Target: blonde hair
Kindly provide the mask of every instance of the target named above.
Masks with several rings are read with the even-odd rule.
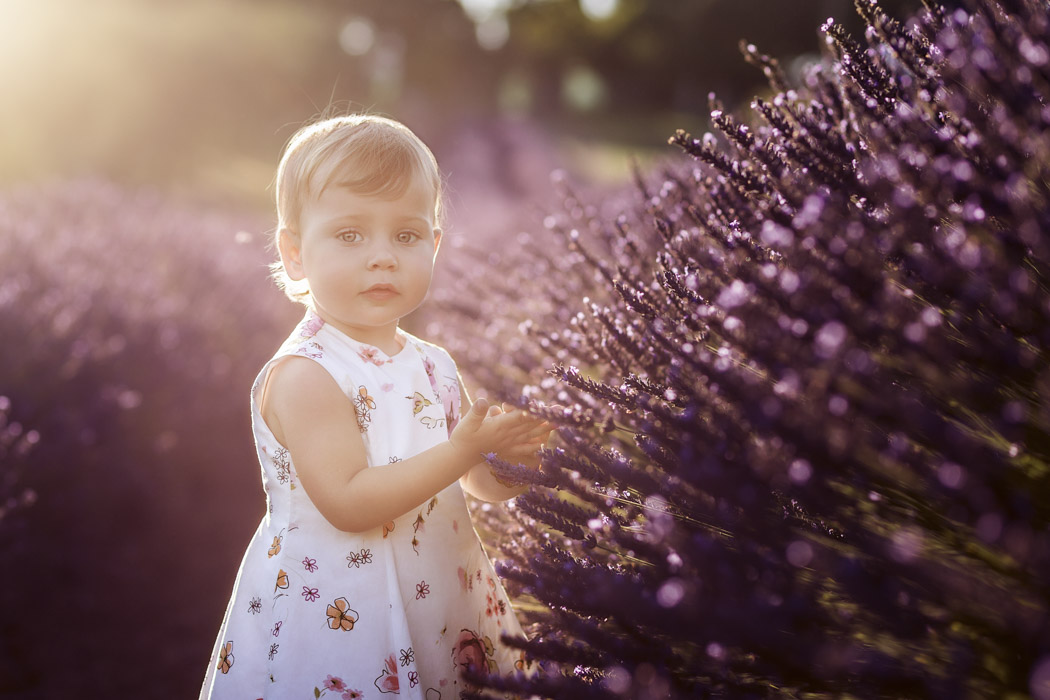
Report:
[[[398,121],[363,113],[324,119],[301,128],[290,140],[284,150],[276,173],[275,194],[278,223],[274,241],[284,228],[299,236],[300,219],[304,208],[311,199],[320,196],[329,185],[345,187],[358,194],[394,198],[401,196],[418,177],[434,191],[434,222],[439,227],[442,210],[442,180],[435,157],[427,146],[409,129]],[[270,266],[276,283],[294,301],[309,303],[309,289],[306,281],[291,281],[279,260]]]

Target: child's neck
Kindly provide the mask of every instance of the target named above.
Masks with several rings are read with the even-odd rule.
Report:
[[[400,352],[403,348],[405,343],[399,332],[398,324],[380,327],[359,326],[330,319],[323,312],[315,311],[325,321],[355,341],[376,347],[387,355],[392,357]]]
[[[372,345],[391,357],[399,353],[404,348],[404,341],[397,333],[397,327],[395,327],[393,335],[384,341],[380,342],[358,341]],[[357,340],[356,336],[354,339]]]

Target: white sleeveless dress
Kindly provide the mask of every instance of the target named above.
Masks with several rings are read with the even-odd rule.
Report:
[[[425,700],[454,700],[464,687],[458,675],[465,668],[508,674],[524,670],[523,654],[500,643],[501,633],[522,637],[522,631],[472,525],[461,488],[457,482],[388,524],[362,534],[336,530],[319,512],[300,484],[288,451],[278,443],[260,415],[258,392],[275,360],[292,354],[310,358],[325,368],[355,405],[358,423],[346,428],[362,432],[370,466],[406,459],[446,440],[460,413],[460,395],[456,365],[444,350],[398,330],[405,347],[393,357],[347,336],[310,311],[256,378],[252,391],[253,427],[268,509],[243,558],[200,695],[201,700],[307,699],[406,698]]]

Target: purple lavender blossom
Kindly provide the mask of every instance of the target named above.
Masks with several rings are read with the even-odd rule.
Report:
[[[710,134],[677,133],[670,139],[692,159],[638,178],[641,196],[614,214],[563,186],[565,211],[548,217],[546,230],[521,239],[521,257],[474,284],[506,293],[446,307],[488,327],[444,338],[472,379],[561,426],[538,475],[489,457],[496,473],[533,484],[504,517],[478,509],[485,528],[498,531],[508,589],[546,606],[526,615],[531,639],[510,641],[549,670],[529,678],[473,678],[489,688],[554,697],[926,697],[1044,696],[1050,661],[1050,488],[1050,361],[1050,189],[1050,9],[1034,1],[971,0],[952,13],[933,5],[905,23],[890,18],[871,0],[856,3],[869,28],[860,42],[829,20],[825,55],[793,85],[775,60],[744,44],[745,58],[766,73],[774,95],[753,101],[750,117],[731,115],[712,97]]]

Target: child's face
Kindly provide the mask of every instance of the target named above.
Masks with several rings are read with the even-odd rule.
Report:
[[[280,248],[286,271],[292,280],[307,279],[315,308],[322,318],[359,341],[385,347],[393,340],[398,320],[418,307],[426,297],[432,277],[433,266],[441,235],[434,222],[434,193],[416,178],[402,196],[393,199],[357,194],[343,187],[331,185],[319,196],[305,205],[300,219],[299,236],[282,231]]]

